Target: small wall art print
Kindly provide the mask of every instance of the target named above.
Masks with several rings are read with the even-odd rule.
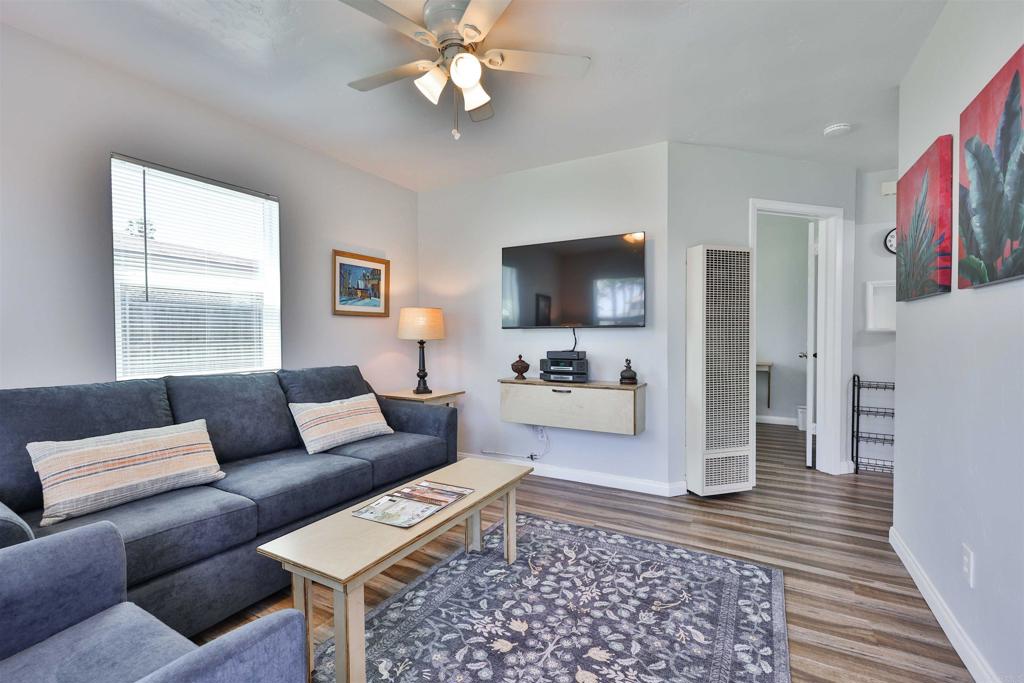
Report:
[[[332,311],[336,315],[389,317],[390,276],[390,264],[389,260],[342,251],[334,250],[332,260]]]
[[[1021,90],[1024,73],[1024,46],[1022,46],[994,76],[960,116],[959,222],[960,250],[958,265],[958,288],[969,288],[1024,277],[1024,156],[1024,125],[1022,121]]]
[[[952,251],[952,163],[953,135],[946,135],[938,138],[897,182],[897,301],[909,301],[950,291]]]

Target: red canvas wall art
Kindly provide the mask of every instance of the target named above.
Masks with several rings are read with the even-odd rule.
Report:
[[[1024,276],[1024,135],[1022,124],[1021,80],[1024,75],[1024,46],[1022,46],[996,74],[960,116],[959,221],[960,248],[958,266],[958,287],[967,288]]]
[[[907,301],[950,291],[952,244],[952,163],[953,141],[952,135],[945,135],[938,138],[897,183],[897,301]]]

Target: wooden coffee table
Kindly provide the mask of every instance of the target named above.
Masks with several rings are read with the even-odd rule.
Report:
[[[310,672],[313,664],[312,584],[317,583],[333,589],[336,671],[338,683],[363,683],[366,679],[364,585],[369,580],[458,524],[465,523],[466,551],[478,551],[482,548],[481,509],[503,498],[505,519],[504,550],[506,559],[511,565],[516,559],[516,515],[515,492],[520,481],[532,471],[533,467],[469,458],[430,473],[420,479],[475,489],[473,493],[441,510],[415,526],[404,529],[355,517],[351,513],[371,501],[365,501],[260,546],[257,552],[281,562],[283,568],[291,573],[294,605],[305,614],[307,634],[307,655]]]

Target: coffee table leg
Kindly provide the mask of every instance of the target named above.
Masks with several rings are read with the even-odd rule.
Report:
[[[366,683],[364,587],[360,585],[345,591],[334,590],[335,657],[336,677],[337,683]]]
[[[479,510],[467,516],[465,529],[466,539],[465,538],[467,552],[478,552],[482,550],[481,529],[481,516]]]
[[[313,635],[313,586],[310,580],[296,574],[292,574],[292,588],[294,607],[303,613],[305,621],[307,645],[306,644],[307,671],[311,673],[313,669],[314,640]]]
[[[505,556],[508,563],[511,564],[515,562],[517,554],[516,541],[516,510],[515,489],[511,488],[506,494],[505,499],[505,516],[504,520],[505,546]]]

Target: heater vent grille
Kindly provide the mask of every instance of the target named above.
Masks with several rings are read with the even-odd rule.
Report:
[[[709,458],[705,460],[704,487],[709,488],[741,484],[749,481],[749,454],[743,453],[721,457]]]
[[[707,451],[742,448],[750,445],[750,335],[750,252],[709,248],[706,253],[705,332],[705,389],[706,393],[705,422],[706,447]],[[742,479],[729,481],[735,483],[747,478],[747,471],[742,469]],[[706,486],[719,485],[706,478]],[[716,461],[708,460],[708,468]],[[745,454],[742,462],[748,462]]]

